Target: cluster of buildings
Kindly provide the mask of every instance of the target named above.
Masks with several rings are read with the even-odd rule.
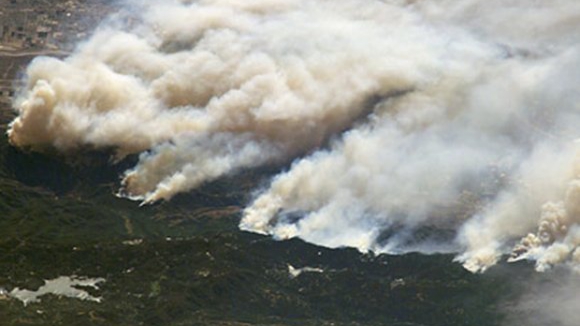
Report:
[[[15,67],[25,65],[31,57],[26,60],[21,58],[30,54],[41,54],[45,52],[66,52],[71,50],[79,41],[88,37],[91,32],[99,23],[105,17],[114,9],[110,0],[0,0],[0,106],[9,102],[14,93],[13,87],[15,75],[14,71],[23,68]]]
[[[33,49],[67,50],[80,40],[87,37],[87,35],[110,10],[109,0],[0,0],[0,49],[18,50]]]

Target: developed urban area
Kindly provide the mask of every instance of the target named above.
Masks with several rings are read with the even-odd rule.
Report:
[[[0,0],[0,107],[4,117],[14,95],[18,76],[24,68],[35,56],[42,55],[62,56],[73,50],[75,44],[88,36],[105,16],[113,10],[110,0]]]

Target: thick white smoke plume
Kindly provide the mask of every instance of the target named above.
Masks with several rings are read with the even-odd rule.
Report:
[[[8,134],[13,145],[40,150],[48,146],[66,152],[85,147],[116,149],[119,156],[142,152],[139,164],[126,173],[120,193],[147,203],[165,199],[239,169],[296,159],[286,172],[276,176],[244,211],[241,228],[282,238],[297,237],[331,247],[350,246],[378,252],[455,251],[466,268],[481,272],[513,249],[511,260],[534,259],[540,271],[562,262],[580,268],[580,133],[577,129],[580,121],[580,2],[573,0],[532,1],[526,0],[203,0],[195,1],[140,1],[138,10],[100,28],[67,59],[38,58],[27,68],[27,84],[15,106],[19,113]]]

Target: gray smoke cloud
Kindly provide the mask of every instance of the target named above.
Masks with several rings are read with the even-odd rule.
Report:
[[[572,274],[558,270],[554,275],[550,275],[551,280],[546,279],[540,280],[528,281],[523,288],[526,289],[524,294],[520,296],[516,302],[512,303],[507,303],[502,310],[506,313],[506,317],[502,325],[517,325],[540,326],[546,325],[569,326],[573,326],[578,325],[577,311],[580,304],[580,300],[578,297],[578,291],[580,291],[580,280],[577,273]]]
[[[362,251],[389,252],[453,252],[469,271],[484,271],[511,251],[510,261],[533,259],[539,271],[560,264],[580,268],[580,161],[577,125],[580,120],[580,33],[580,5],[577,1],[473,0],[383,0],[202,0],[194,1],[135,2],[139,9],[103,25],[67,59],[37,58],[26,70],[26,86],[14,104],[18,114],[8,133],[13,145],[40,150],[51,146],[65,153],[85,147],[116,149],[118,158],[141,152],[139,163],[124,175],[120,194],[147,203],[163,200],[240,169],[294,160],[285,172],[275,176],[268,187],[260,189],[244,211],[239,227],[283,239],[295,237],[330,247],[353,246]]]

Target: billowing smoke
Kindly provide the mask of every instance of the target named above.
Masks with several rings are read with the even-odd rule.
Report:
[[[580,149],[578,126],[580,122],[580,2],[573,0],[532,1],[520,0],[315,0],[203,0],[150,2],[139,1],[139,9],[104,24],[67,59],[37,58],[26,70],[26,86],[14,105],[19,114],[8,132],[13,145],[40,150],[50,146],[66,153],[85,147],[115,149],[118,157],[141,152],[139,164],[125,174],[120,194],[149,204],[243,169],[295,160],[286,171],[274,177],[268,187],[259,191],[243,213],[240,228],[284,238],[297,237],[329,247],[349,246],[377,252],[453,251],[468,270],[481,271],[496,263],[502,254],[512,252],[510,260],[533,259],[540,271],[560,263],[580,268]]]

